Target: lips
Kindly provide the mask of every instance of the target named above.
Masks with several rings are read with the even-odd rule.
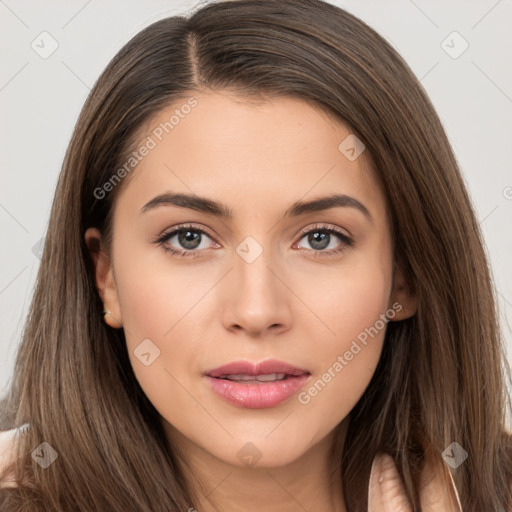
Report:
[[[244,361],[234,362],[209,371],[205,375],[206,381],[212,390],[220,397],[233,405],[246,408],[259,409],[274,407],[285,401],[300,390],[309,379],[312,374],[307,370],[298,368],[285,362],[274,360],[268,360],[257,364]]]

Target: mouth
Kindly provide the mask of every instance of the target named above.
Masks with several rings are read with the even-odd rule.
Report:
[[[204,375],[211,389],[219,396],[233,405],[241,407],[257,409],[275,407],[288,399],[301,389],[309,379],[312,374],[307,370],[302,369],[281,361],[268,360],[258,364],[245,361],[237,361],[209,371]]]

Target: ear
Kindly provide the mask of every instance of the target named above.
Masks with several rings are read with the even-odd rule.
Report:
[[[104,310],[109,312],[105,314],[105,322],[113,328],[118,328],[122,327],[122,319],[120,305],[114,277],[112,265],[109,257],[105,250],[102,240],[101,234],[97,228],[88,228],[85,234],[85,241],[94,264],[95,274],[95,284],[104,306]]]
[[[392,289],[389,306],[394,308],[395,314],[392,318],[390,316],[390,321],[400,321],[411,317],[417,312],[417,295],[411,288],[410,284],[406,280],[402,272],[399,268],[396,268],[394,273]]]

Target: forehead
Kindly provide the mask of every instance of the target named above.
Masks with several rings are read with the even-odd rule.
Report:
[[[362,196],[377,208],[383,208],[383,198],[373,171],[370,158],[364,150],[357,159],[345,151],[354,147],[353,135],[346,124],[317,104],[292,97],[248,98],[224,90],[208,93],[193,93],[187,98],[178,100],[160,111],[139,130],[135,150],[139,150],[145,145],[149,148],[129,176],[126,193],[133,201],[136,196],[148,200],[157,193],[179,191],[220,199],[234,209],[251,206],[256,210],[269,206],[268,202],[288,203],[327,193],[342,193]]]

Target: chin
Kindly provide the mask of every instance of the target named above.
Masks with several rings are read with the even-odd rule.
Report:
[[[261,438],[250,436],[242,439],[238,438],[231,439],[227,442],[228,446],[224,450],[222,445],[216,444],[212,455],[233,466],[241,468],[252,468],[256,469],[267,468],[276,468],[288,465],[298,460],[311,446],[306,438],[301,442],[290,435],[289,442],[285,443],[279,438],[272,440],[263,436]],[[226,454],[230,455],[226,459]]]

